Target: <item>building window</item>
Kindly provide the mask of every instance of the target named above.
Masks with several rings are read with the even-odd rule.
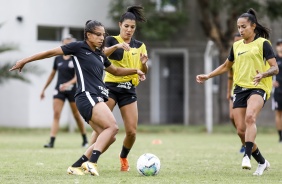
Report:
[[[84,29],[82,28],[69,28],[69,35],[70,33],[73,37],[74,38],[77,40],[82,41],[80,40],[84,40]]]
[[[63,28],[61,27],[56,27],[42,26],[38,26],[37,31],[37,39],[39,40],[56,41],[61,41],[62,39],[62,32]]]

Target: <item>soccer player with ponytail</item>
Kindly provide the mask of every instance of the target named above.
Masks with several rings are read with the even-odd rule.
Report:
[[[143,14],[143,6],[132,6],[127,8],[127,10],[121,17],[119,22],[120,34],[116,36],[110,36],[106,38],[105,49],[104,51],[113,65],[124,68],[134,68],[139,69],[146,74],[148,69],[147,62],[148,60],[146,47],[144,43],[133,38],[137,22],[145,22],[146,20]],[[112,111],[117,103],[118,104],[123,120],[126,134],[123,143],[122,149],[120,155],[121,171],[129,171],[129,166],[127,158],[128,154],[134,143],[136,138],[136,132],[138,121],[138,113],[137,102],[136,87],[139,83],[138,75],[116,76],[106,72],[105,78],[104,80],[106,85],[109,90],[109,100],[107,104]]]
[[[146,74],[148,69],[147,62],[148,60],[146,47],[144,43],[133,38],[137,22],[146,22],[143,12],[143,6],[130,6],[124,14],[120,18],[119,24],[120,30],[120,34],[116,36],[108,36],[106,39],[104,52],[114,66],[125,68],[134,68],[139,69]],[[136,139],[136,132],[138,121],[138,113],[137,102],[136,87],[139,83],[139,79],[138,75],[131,75],[120,77],[106,72],[104,81],[106,86],[109,90],[109,99],[107,103],[108,106],[112,111],[117,103],[118,104],[123,120],[126,134],[123,143],[122,149],[120,155],[121,171],[129,171],[130,167],[128,162],[127,157]],[[94,131],[92,135],[92,140],[98,135]]]
[[[264,171],[270,167],[270,163],[264,158],[259,150],[255,140],[257,132],[256,121],[258,115],[264,105],[265,101],[269,98],[272,88],[272,76],[277,74],[279,70],[278,68],[273,50],[268,40],[269,36],[269,29],[258,23],[254,9],[249,9],[246,14],[245,12],[238,18],[237,23],[238,30],[243,39],[234,43],[231,49],[230,54],[225,63],[221,65],[209,74],[205,74],[197,75],[196,78],[197,82],[202,83],[210,78],[214,77],[230,70],[233,64],[234,66],[234,74],[233,78],[235,87],[233,101],[233,113],[238,134],[242,142],[246,144],[245,153],[242,162],[242,169],[251,169],[251,162],[250,164],[251,155],[258,162],[258,166],[253,175],[262,175]]]
[[[96,131],[98,136],[96,142],[91,146],[90,155],[84,155],[71,166],[67,170],[68,173],[74,175],[84,175],[83,169],[88,171],[92,175],[99,176],[97,165],[98,160],[101,154],[105,152],[108,148],[115,140],[115,136],[118,131],[118,127],[115,118],[105,102],[108,100],[108,91],[102,79],[104,70],[115,75],[124,76],[136,74],[139,75],[142,81],[144,78],[144,73],[138,69],[134,68],[125,68],[115,67],[102,52],[105,39],[105,29],[101,22],[90,20],[86,22],[84,30],[84,41],[71,42],[71,43],[53,49],[38,53],[34,55],[18,61],[9,71],[16,70],[21,71],[26,63],[59,55],[71,55],[74,60],[74,67],[77,79],[77,87],[75,97],[75,103],[80,113],[86,122]]]

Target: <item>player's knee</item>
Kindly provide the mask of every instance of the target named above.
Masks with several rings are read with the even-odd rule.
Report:
[[[256,119],[255,115],[252,113],[248,113],[247,115],[246,113],[245,121],[247,125],[251,125],[251,124],[255,123]]]
[[[60,113],[55,111],[54,114],[54,119],[59,120],[60,118]]]
[[[127,137],[132,138],[134,139],[136,136],[136,130],[134,129],[127,131],[126,134]]]
[[[117,125],[118,124],[114,124],[110,126],[110,128],[113,136],[114,138],[117,133],[118,133],[119,129]]]
[[[237,133],[239,137],[245,137],[245,130],[241,128],[237,128]]]

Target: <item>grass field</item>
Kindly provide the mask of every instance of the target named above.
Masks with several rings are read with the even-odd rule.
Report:
[[[69,166],[81,156],[85,149],[80,147],[81,141],[80,135],[76,133],[59,132],[54,149],[44,149],[42,145],[48,142],[49,129],[39,130],[0,129],[0,183],[50,183],[55,184],[60,183],[100,183],[130,183],[134,184],[145,183],[157,183],[161,184],[166,183],[246,183],[282,183],[282,144],[277,143],[277,136],[274,128],[260,129],[257,139],[257,141],[262,152],[271,164],[271,169],[262,176],[258,177],[251,174],[255,171],[257,165],[254,160],[251,161],[253,167],[251,171],[243,170],[241,168],[242,155],[238,152],[240,145],[239,140],[232,127],[216,128],[214,133],[210,135],[204,133],[203,127],[184,127],[170,126],[160,127],[140,126],[136,143],[129,156],[129,160],[131,167],[130,172],[124,173],[119,172],[119,161],[118,156],[122,143],[124,132],[121,130],[117,137],[117,141],[111,146],[107,152],[100,157],[99,164],[100,177],[94,177],[89,175],[81,176],[75,176],[67,175],[66,171]],[[161,159],[161,170],[158,176],[151,177],[144,177],[139,175],[136,170],[136,162],[139,156],[147,152],[155,154]],[[154,139],[160,139],[163,143],[157,145],[151,144]]]

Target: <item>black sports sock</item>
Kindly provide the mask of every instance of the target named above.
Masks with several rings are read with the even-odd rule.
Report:
[[[92,154],[89,160],[89,161],[93,163],[97,163],[98,160],[100,155],[101,155],[101,152],[97,150],[93,150]]]
[[[130,149],[126,148],[125,148],[123,145],[122,150],[120,154],[120,157],[123,158],[127,158],[128,153],[129,155]]]
[[[282,130],[278,130],[279,137],[279,141],[282,141]]]
[[[245,151],[244,158],[246,155],[250,158],[248,159],[251,159],[252,150],[254,143],[252,142],[245,142],[246,148],[245,146]]]
[[[53,145],[55,141],[55,138],[57,137],[50,137],[50,144],[52,144]]]
[[[86,134],[82,134],[83,142],[84,143],[88,143],[87,139]]]
[[[81,155],[83,156],[79,158],[72,166],[73,167],[80,167],[82,164],[83,163],[89,160],[88,159],[85,155]]]
[[[260,152],[258,148],[252,153],[253,158],[260,164],[264,164],[265,163],[265,159],[264,158]]]

